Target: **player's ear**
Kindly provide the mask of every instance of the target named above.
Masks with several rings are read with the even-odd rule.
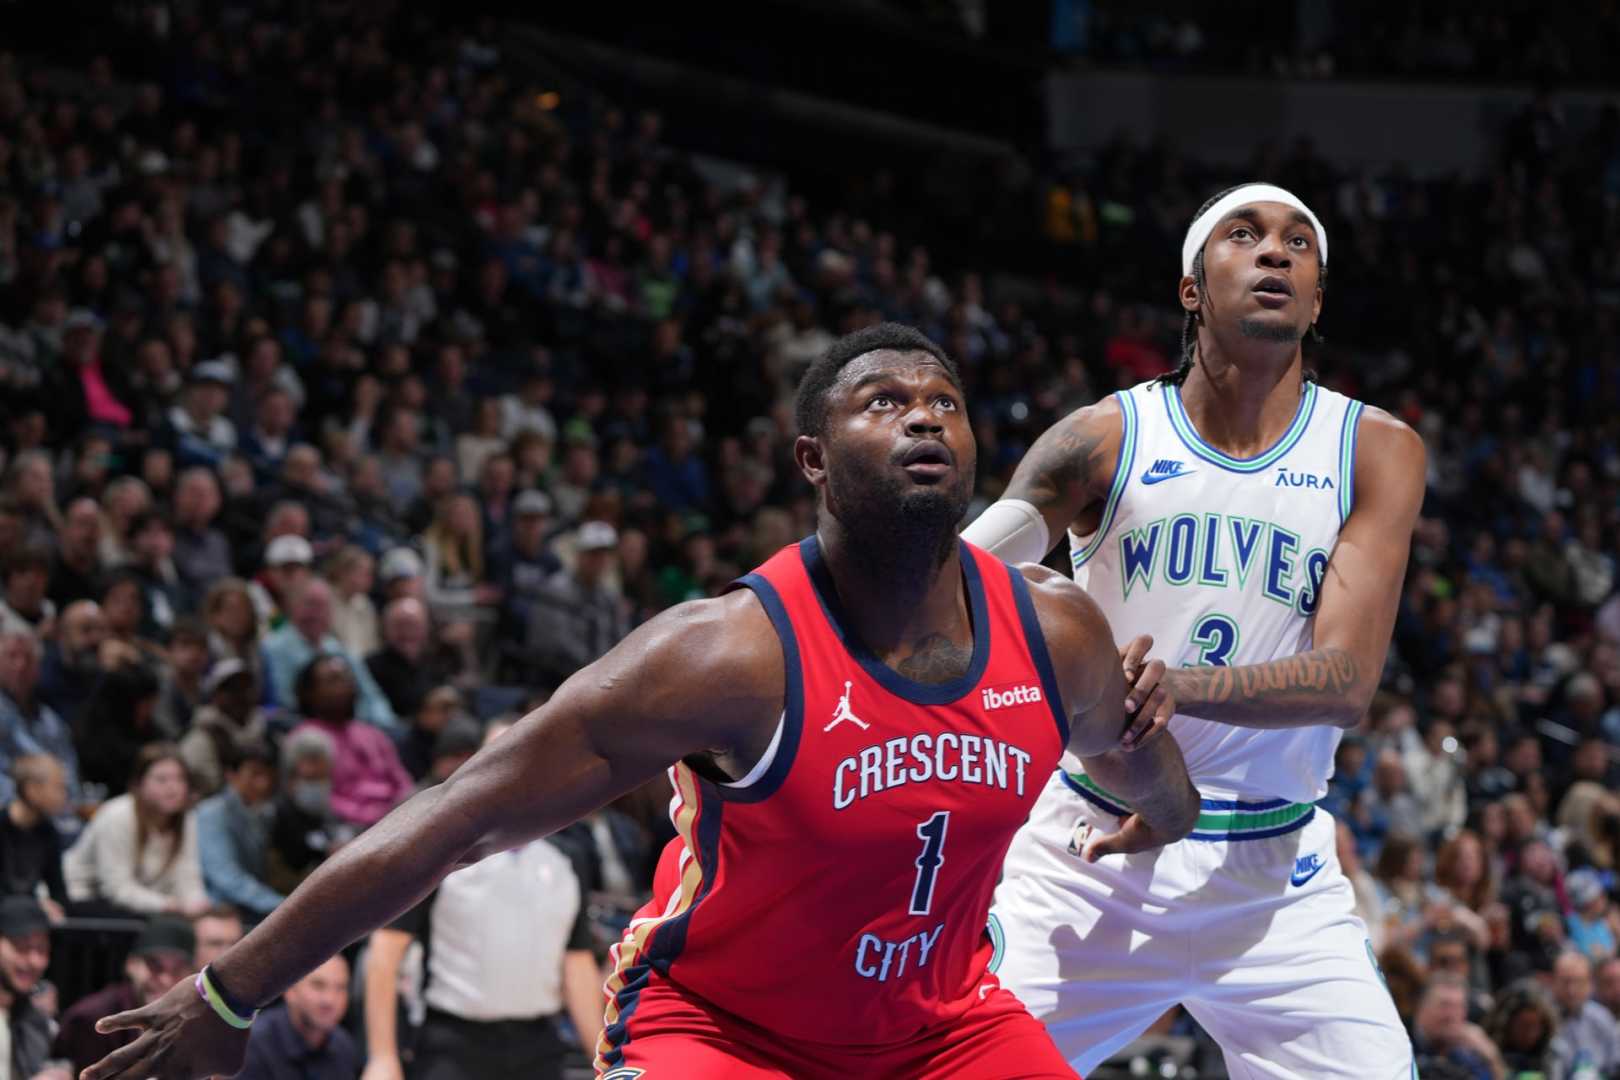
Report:
[[[1181,279],[1178,290],[1178,297],[1185,312],[1197,314],[1201,307],[1201,300],[1197,284],[1197,279],[1189,273]]]
[[[820,486],[825,482],[826,470],[824,455],[819,437],[801,435],[796,438],[794,445],[794,455],[796,463],[808,482],[814,486]]]

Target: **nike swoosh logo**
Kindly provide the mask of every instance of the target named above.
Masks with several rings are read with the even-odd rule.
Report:
[[[1173,473],[1158,473],[1144,472],[1140,478],[1141,482],[1145,485],[1152,485],[1190,475],[1195,473],[1199,470],[1186,470]]]
[[[1297,873],[1291,874],[1290,880],[1290,884],[1295,887],[1302,886],[1308,882],[1324,868],[1325,863],[1320,863],[1302,875]]]

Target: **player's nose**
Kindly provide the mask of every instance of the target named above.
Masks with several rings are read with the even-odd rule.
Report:
[[[1269,269],[1285,269],[1291,266],[1291,255],[1282,238],[1272,233],[1261,240],[1256,250],[1256,258],[1259,265]]]
[[[933,410],[920,403],[913,407],[905,420],[906,433],[916,436],[927,434],[941,434],[944,429],[943,421]]]

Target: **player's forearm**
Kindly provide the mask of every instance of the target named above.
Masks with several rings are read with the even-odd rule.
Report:
[[[1179,746],[1173,738],[1156,738],[1136,752],[1115,751],[1082,758],[1086,774],[1108,791],[1120,797],[1167,843],[1183,838],[1194,828],[1200,811],[1200,795],[1191,781]]]
[[[1241,727],[1275,729],[1328,725],[1350,727],[1358,722],[1369,704],[1379,673],[1342,648],[1321,648],[1262,664],[1235,666],[1200,666],[1170,670],[1165,677],[1179,713]]]
[[[439,785],[412,798],[328,860],[261,924],[213,964],[221,983],[240,1002],[257,1007],[272,1001],[295,981],[359,937],[398,916],[421,900],[472,848],[478,837],[459,814],[440,812],[447,785]]]

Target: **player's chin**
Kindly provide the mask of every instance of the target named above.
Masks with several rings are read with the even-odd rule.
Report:
[[[1294,314],[1284,310],[1254,312],[1239,319],[1238,327],[1241,334],[1247,338],[1278,343],[1296,343],[1303,339],[1308,327],[1300,327]]]

